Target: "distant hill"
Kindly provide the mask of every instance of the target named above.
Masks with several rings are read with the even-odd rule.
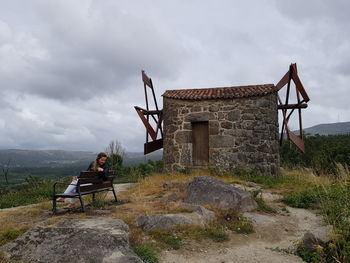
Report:
[[[6,164],[10,158],[11,160],[11,167],[52,167],[56,166],[79,165],[83,165],[85,166],[93,160],[95,159],[97,153],[92,152],[76,151],[50,150],[23,150],[11,149],[9,150],[0,150],[0,164]],[[141,162],[146,162],[149,160],[160,160],[162,157],[162,151],[158,151],[151,154],[144,156],[142,152],[127,152],[124,157],[124,165],[136,165]]]
[[[48,167],[76,165],[80,165],[84,167],[96,157],[96,153],[92,152],[76,151],[50,150],[23,150],[11,149],[9,150],[0,150],[0,164],[6,164],[10,158],[11,160],[11,167]],[[350,122],[336,122],[338,123],[321,124],[306,128],[304,130],[306,134],[315,135],[315,134],[324,135],[350,134]],[[149,160],[153,160],[153,161],[162,159],[162,151],[160,150],[145,156],[142,152],[127,152],[124,157],[124,165],[136,165],[142,162],[146,162]]]
[[[316,135],[314,134],[325,135],[333,135],[346,134],[350,134],[350,122],[339,122],[335,123],[321,124],[306,128],[304,130],[305,134]]]
[[[53,150],[26,150],[11,149],[7,150],[0,150],[0,164],[4,164],[8,162],[9,159],[11,159],[11,166],[33,166],[37,167],[44,166],[53,166],[67,164],[75,164],[81,162],[89,162],[95,158],[96,154],[92,152],[73,151]]]
[[[143,152],[127,152],[124,157],[124,165],[136,165],[142,162],[146,162],[149,160],[155,161],[157,160],[161,160],[162,158],[163,151],[161,150],[159,150],[152,153],[145,155],[144,156]]]

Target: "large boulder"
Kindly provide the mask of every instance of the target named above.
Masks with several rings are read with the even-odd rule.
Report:
[[[194,178],[192,182],[189,183],[187,194],[184,199],[184,202],[196,204],[207,205],[212,205],[220,209],[234,209],[240,212],[246,212],[254,210],[257,208],[257,204],[251,194],[245,191],[239,189],[216,179],[208,176],[200,176]]]
[[[190,213],[166,214],[141,215],[136,219],[136,225],[141,227],[145,231],[167,229],[172,228],[176,226],[204,226],[206,225],[215,219],[215,215],[213,211],[208,210],[203,207],[184,204],[183,208],[194,212]]]
[[[14,241],[2,247],[1,250],[10,258],[19,260],[25,262],[60,263],[64,262],[89,263],[140,263],[143,261],[137,257],[130,248],[128,239],[129,227],[122,221],[117,219],[101,218],[93,218],[91,219],[75,219],[63,221],[51,226],[40,225],[33,228]]]

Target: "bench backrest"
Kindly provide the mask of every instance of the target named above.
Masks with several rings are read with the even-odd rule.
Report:
[[[80,173],[79,179],[78,183],[80,191],[81,192],[87,192],[100,189],[109,188],[113,186],[113,180],[115,177],[113,172],[109,172],[108,176],[106,181],[103,181],[102,177],[100,173],[101,172],[95,172],[85,171]],[[82,186],[80,186],[84,184],[89,184],[91,185]]]

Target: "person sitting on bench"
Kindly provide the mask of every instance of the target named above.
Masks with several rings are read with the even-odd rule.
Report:
[[[103,152],[100,152],[97,156],[95,161],[91,162],[87,170],[88,171],[94,171],[101,172],[102,180],[106,180],[107,177],[109,172],[109,169],[106,163],[107,158],[107,154]],[[71,184],[68,186],[64,193],[64,194],[68,194],[75,193],[76,191],[76,186],[79,180],[78,176],[74,176],[73,175]],[[70,209],[75,208],[75,203],[77,199],[78,198],[69,198],[69,202],[70,204],[64,207]],[[58,202],[64,202],[65,200],[64,198],[60,197],[55,200]],[[80,186],[91,185],[89,184],[83,184]]]

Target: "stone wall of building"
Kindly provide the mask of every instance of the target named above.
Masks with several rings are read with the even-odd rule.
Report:
[[[262,173],[272,175],[277,175],[279,170],[278,122],[277,99],[277,94],[273,93],[268,95],[246,98],[211,100],[184,100],[164,98],[163,108],[164,118],[164,145],[163,156],[165,168],[168,171],[181,170],[192,166],[192,122],[208,121],[209,129],[209,166],[227,170],[231,170],[235,168],[246,168],[255,169]]]

